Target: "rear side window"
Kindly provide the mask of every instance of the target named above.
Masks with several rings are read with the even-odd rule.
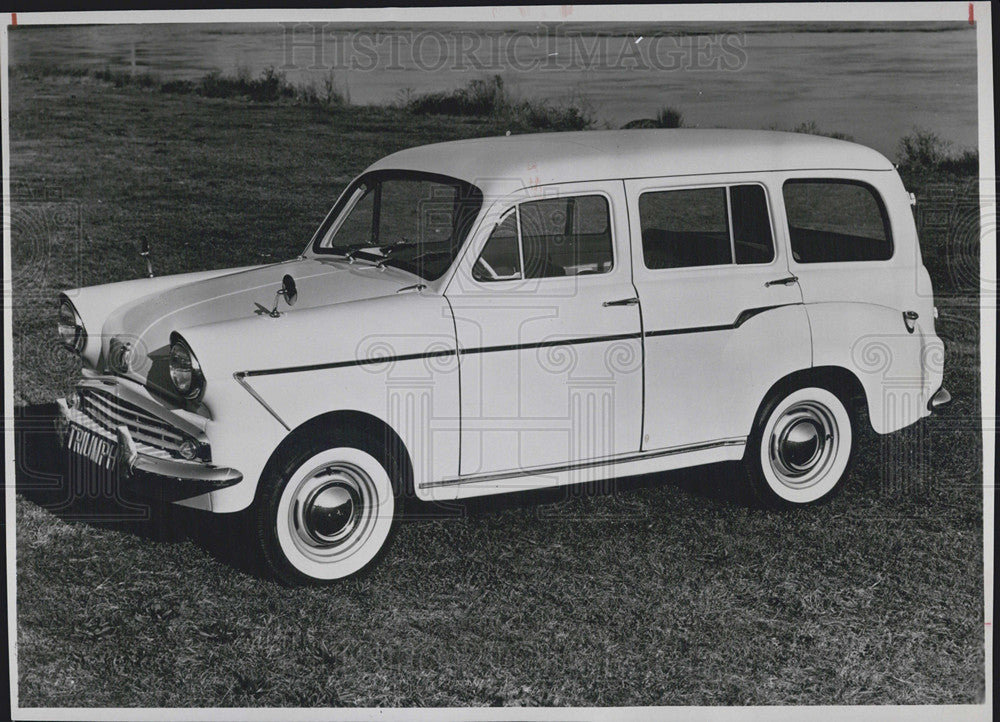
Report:
[[[891,231],[883,202],[872,187],[859,182],[851,181],[811,179],[785,181],[783,189],[793,259],[800,263],[880,261],[891,258],[893,251]]]
[[[660,269],[739,264],[767,263],[774,259],[774,245],[765,192],[761,186],[751,184],[734,186],[647,192],[640,195],[638,204],[642,235],[644,264],[650,269]]]

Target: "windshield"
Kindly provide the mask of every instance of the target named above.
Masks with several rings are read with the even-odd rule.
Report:
[[[475,186],[453,178],[427,173],[396,171],[378,171],[362,176],[348,189],[315,236],[312,246],[314,253],[343,256],[351,260],[401,268],[427,280],[435,280],[445,272],[454,260],[482,205],[482,192]]]

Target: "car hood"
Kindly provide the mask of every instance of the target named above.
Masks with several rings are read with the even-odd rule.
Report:
[[[293,308],[279,298],[278,311],[291,314],[318,307],[391,295],[418,280],[412,275],[390,267],[379,269],[367,263],[350,264],[344,261],[302,258],[295,260],[241,271],[186,283],[133,300],[110,314],[103,326],[101,355],[103,364],[108,362],[111,339],[130,344],[129,376],[144,382],[148,379],[155,386],[162,386],[166,379],[150,378],[150,371],[163,364],[168,356],[171,332],[186,328],[245,318],[253,318],[258,311],[255,303],[271,310],[284,275],[291,275],[297,285],[298,297]]]

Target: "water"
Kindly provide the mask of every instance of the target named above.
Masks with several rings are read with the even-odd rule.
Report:
[[[632,119],[650,117],[667,104],[681,110],[686,125],[705,127],[788,128],[811,121],[824,130],[844,132],[892,157],[899,138],[917,126],[935,132],[958,148],[977,146],[976,38],[972,26],[935,24],[896,26],[889,30],[860,26],[756,24],[733,29],[720,24],[625,26],[568,24],[557,26],[417,26],[383,25],[377,31],[340,26],[298,26],[292,48],[289,27],[278,24],[225,24],[17,27],[10,34],[11,65],[47,64],[77,68],[106,68],[151,72],[166,78],[196,79],[213,70],[234,73],[241,69],[255,76],[271,65],[284,71],[291,82],[321,84],[329,77],[358,104],[394,102],[407,92],[447,90],[498,72],[517,96],[561,102],[585,99],[600,121],[616,127]]]

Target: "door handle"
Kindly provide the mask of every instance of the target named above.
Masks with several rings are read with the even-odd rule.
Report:
[[[799,282],[798,276],[791,276],[766,282],[764,287],[768,287],[776,285],[788,285]]]
[[[639,299],[636,297],[632,297],[624,299],[612,301],[606,301],[601,304],[605,307],[622,306],[627,306],[636,305],[639,303]]]

